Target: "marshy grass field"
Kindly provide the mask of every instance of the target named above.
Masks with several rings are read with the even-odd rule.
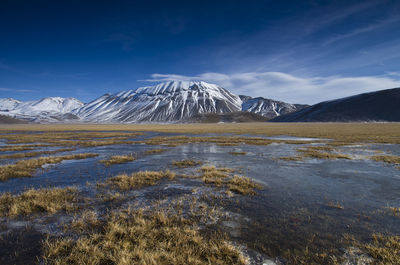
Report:
[[[400,123],[230,123],[224,124],[70,125],[2,125],[0,129],[0,264],[400,264]]]

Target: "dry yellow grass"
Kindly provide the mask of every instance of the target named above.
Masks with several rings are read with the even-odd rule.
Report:
[[[216,233],[212,237],[206,238],[201,234],[199,228],[195,222],[182,216],[158,210],[148,213],[138,210],[128,210],[113,214],[104,221],[94,221],[94,227],[98,226],[98,222],[103,223],[101,227],[94,231],[88,229],[76,239],[69,237],[44,240],[44,264],[124,264],[173,265],[240,264],[247,264],[247,260],[236,247],[231,244],[226,238]],[[91,214],[90,218],[92,223],[96,217]]]
[[[0,159],[14,159],[30,157],[34,157],[42,155],[51,154],[56,154],[56,153],[72,151],[77,150],[74,148],[62,148],[60,149],[59,149],[51,151],[42,151],[32,152],[20,153],[4,155],[0,155]]]
[[[0,135],[0,139],[6,139],[10,143],[16,144],[21,143],[35,143],[39,142],[44,143],[57,143],[58,141],[71,140],[71,144],[74,141],[90,141],[95,139],[98,140],[104,139],[103,140],[111,139],[109,140],[121,140],[136,137],[142,133],[124,132],[85,132],[81,131],[77,132],[72,132],[68,131],[60,132],[51,131],[35,133],[20,133],[4,134]]]
[[[391,143],[400,143],[400,123],[270,123],[266,122],[264,123],[254,123],[240,124],[236,123],[228,124],[170,124],[166,125],[162,124],[114,124],[110,125],[92,124],[78,124],[38,125],[34,124],[24,125],[2,125],[1,131],[7,132],[12,131],[76,131],[80,130],[95,131],[153,131],[171,133],[181,133],[192,134],[215,133],[254,134],[274,136],[285,135],[300,137],[304,137],[327,138],[346,143],[362,142]]]
[[[396,216],[400,215],[400,207],[387,207],[388,210],[395,216]]]
[[[247,177],[241,176],[236,176],[230,177],[229,173],[233,172],[235,170],[228,168],[217,168],[214,166],[204,166],[198,171],[202,172],[201,179],[202,177],[203,182],[217,187],[224,187],[228,189],[227,195],[229,196],[233,195],[228,192],[234,192],[238,194],[245,195],[256,195],[256,189],[262,189],[261,185],[256,183]]]
[[[226,184],[226,180],[224,180],[230,176],[227,173],[234,171],[232,169],[226,168],[217,168],[214,166],[204,166],[198,171],[202,172],[201,179],[202,177],[203,182],[207,184],[211,184],[215,186],[220,187],[225,184]]]
[[[261,185],[256,183],[249,178],[248,177],[240,176],[236,176],[236,174],[233,178],[228,181],[228,189],[233,192],[244,195],[255,195],[256,193],[255,189],[262,189]]]
[[[303,149],[301,148],[296,150],[302,153],[302,156],[311,158],[324,159],[345,159],[350,160],[351,158],[349,155],[343,154],[338,153],[324,152],[314,149],[307,148]]]
[[[373,234],[370,243],[362,243],[357,241],[352,237],[350,237],[350,240],[354,246],[362,250],[371,256],[375,261],[371,264],[382,265],[400,265],[400,235],[393,235]]]
[[[169,149],[151,149],[153,150],[148,150],[144,152],[145,155],[156,154],[162,153],[168,150]]]
[[[373,235],[373,241],[369,244],[365,246],[369,254],[376,260],[378,264],[386,265],[387,264],[400,264],[400,236],[391,236],[377,235]]]
[[[202,164],[202,162],[201,161],[187,160],[182,160],[180,161],[173,161],[172,164],[174,166],[182,168],[189,167],[197,166]]]
[[[18,195],[14,195],[7,193],[0,195],[0,216],[14,217],[21,215],[29,215],[35,213],[48,213],[53,214],[60,211],[71,211],[76,209],[76,204],[79,200],[77,188],[72,187],[66,188],[54,188],[32,189],[26,191]]]
[[[0,148],[0,152],[13,151],[19,151],[32,150],[37,147],[49,147],[54,145],[46,144],[25,144],[23,145],[8,145]]]
[[[207,184],[214,185],[212,186],[220,187],[226,184],[226,182],[221,175],[217,176],[213,174],[209,173],[207,173],[202,176],[202,178],[203,182]]]
[[[390,164],[396,164],[400,165],[400,156],[392,155],[378,155],[374,156],[371,156],[370,159],[380,162],[382,162]]]
[[[204,173],[209,172],[222,172],[227,173],[232,172],[235,170],[230,168],[226,168],[218,167],[218,168],[214,166],[209,166],[205,165],[200,168],[200,171]]]
[[[46,164],[54,164],[59,163],[64,160],[76,160],[89,158],[98,156],[98,154],[86,153],[81,154],[77,154],[61,156],[56,156],[33,158],[35,159],[21,160],[17,161],[15,164],[3,165],[0,166],[0,181],[5,181],[11,178],[26,177],[31,177],[37,169],[41,167]]]
[[[174,179],[176,174],[168,170],[165,171],[144,171],[136,172],[130,175],[124,174],[118,175],[110,178],[105,181],[113,187],[122,190],[138,189],[145,186],[149,186],[157,184],[162,178]]]
[[[232,151],[234,152],[229,152],[229,154],[234,155],[246,155],[247,153],[248,152],[238,151]]]
[[[277,159],[288,161],[302,161],[303,159],[303,157],[301,156],[289,156],[285,157],[280,157]]]
[[[134,159],[136,158],[131,155],[115,155],[117,156],[112,156],[109,158],[105,160],[100,160],[101,163],[107,166],[109,166],[115,164],[120,164],[133,161],[136,160]]]
[[[86,232],[90,229],[93,230],[91,229],[99,228],[102,224],[96,211],[87,209],[81,213],[79,217],[75,216],[70,225],[69,228],[77,232],[81,233]]]
[[[135,141],[130,141],[122,140],[118,138],[109,138],[111,139],[91,140],[85,140],[87,141],[81,140],[71,140],[55,139],[45,141],[52,146],[73,146],[90,147],[105,146],[109,145],[128,144],[133,144],[134,142]]]

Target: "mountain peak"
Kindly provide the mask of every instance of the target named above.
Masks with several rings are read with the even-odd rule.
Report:
[[[160,83],[159,84],[152,86],[140,87],[135,90],[136,93],[143,93],[151,95],[156,95],[168,93],[172,93],[182,91],[187,91],[196,89],[199,90],[209,90],[218,91],[220,87],[214,84],[210,84],[203,81],[170,81],[166,82]]]
[[[9,111],[14,109],[22,102],[13,98],[0,98],[0,110],[5,111]]]

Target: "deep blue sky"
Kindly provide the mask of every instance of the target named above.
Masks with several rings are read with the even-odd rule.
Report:
[[[40,1],[0,0],[0,97],[11,97],[23,100],[31,100],[47,96],[75,97],[86,102],[108,92],[115,92],[153,84],[147,80],[203,80],[221,85],[236,93],[273,98],[291,102],[308,103],[369,91],[400,86],[400,1],[381,0],[373,1],[233,1],[128,1],[74,0]]]

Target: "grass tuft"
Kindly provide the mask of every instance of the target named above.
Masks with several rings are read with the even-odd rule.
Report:
[[[61,131],[59,132],[49,131],[46,132],[32,133],[19,133],[5,134],[1,136],[2,139],[6,139],[9,143],[17,144],[24,143],[38,143],[36,142],[54,144],[58,145],[66,143],[69,145],[97,146],[96,143],[92,144],[92,142],[105,143],[106,145],[111,141],[118,141],[135,137],[143,133],[130,132],[132,133],[122,132],[82,132],[84,131],[77,132],[73,132]]]
[[[53,214],[60,211],[71,211],[77,208],[75,204],[79,201],[77,188],[72,187],[66,188],[54,188],[32,189],[26,191],[18,195],[13,195],[9,193],[2,194],[0,197],[0,216],[14,217],[21,215],[29,215],[35,213],[48,213]]]
[[[297,149],[297,151],[301,152],[304,157],[314,158],[321,159],[346,159],[350,160],[351,158],[351,157],[345,154],[323,152],[316,149],[313,149],[309,147],[305,149]]]
[[[5,181],[11,178],[26,177],[31,177],[37,169],[41,167],[46,164],[55,164],[59,163],[64,160],[76,160],[89,158],[98,156],[98,154],[88,153],[82,153],[80,154],[75,154],[71,155],[59,156],[41,157],[32,159],[24,160],[17,161],[15,164],[3,165],[0,166],[0,181]]]
[[[379,265],[396,264],[400,264],[400,236],[396,235],[392,236],[388,236],[380,234],[373,234],[371,243],[366,244],[362,244],[358,243],[358,247],[365,249],[370,256],[375,259],[375,264]]]
[[[175,178],[175,173],[168,170],[164,171],[144,171],[136,172],[130,175],[124,174],[109,178],[106,182],[115,188],[122,190],[138,189],[145,186],[149,186],[156,185],[160,180],[164,178],[173,179]]]
[[[392,155],[375,155],[377,156],[372,156],[369,158],[378,162],[382,162],[390,164],[395,164],[400,165],[400,156]]]
[[[201,265],[212,264],[247,264],[247,260],[236,247],[229,242],[223,235],[215,234],[211,238],[207,238],[201,234],[198,225],[191,220],[178,215],[159,210],[147,214],[142,210],[128,210],[112,214],[104,221],[94,222],[96,227],[99,222],[103,222],[102,228],[95,231],[90,231],[82,234],[76,239],[69,237],[54,239],[47,238],[44,242],[44,252],[43,259],[45,264],[145,264],[154,265],[174,264],[178,265],[191,264]],[[91,214],[90,218],[92,223],[95,216]]]
[[[301,156],[289,156],[285,157],[280,157],[277,159],[288,161],[302,161],[303,159],[303,157]]]
[[[260,184],[256,183],[249,178],[248,177],[240,176],[236,176],[236,174],[233,178],[228,181],[228,189],[233,192],[244,195],[255,195],[256,193],[255,189],[262,189],[262,187]]]
[[[231,151],[233,152],[229,152],[229,154],[234,155],[246,155],[247,153],[248,152],[238,151]]]
[[[115,155],[117,156],[112,156],[109,158],[105,160],[100,160],[100,163],[104,164],[105,166],[109,166],[115,164],[120,164],[132,161],[136,160],[134,159],[136,158],[131,155]]]
[[[151,149],[153,150],[148,150],[144,152],[145,155],[156,154],[162,153],[168,150],[169,149]]]
[[[182,160],[180,161],[173,161],[172,164],[174,166],[182,168],[189,167],[197,166],[202,164],[204,162],[199,161],[189,160]]]
[[[232,172],[233,170],[229,168],[217,168],[214,166],[202,166],[199,171],[203,172],[202,173],[202,177],[201,175],[203,181],[208,184],[212,184],[219,187],[220,186],[226,182],[222,180],[229,177],[228,173]]]
[[[60,149],[59,149],[51,151],[42,151],[32,152],[20,153],[4,155],[0,155],[0,159],[14,159],[30,157],[34,157],[42,155],[52,154],[56,154],[56,153],[72,151],[77,150],[74,148],[62,148]]]

